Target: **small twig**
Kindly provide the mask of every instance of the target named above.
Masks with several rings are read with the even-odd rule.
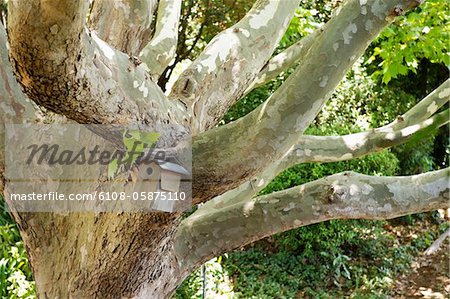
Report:
[[[202,287],[202,299],[205,299],[206,297],[206,268],[204,263],[201,268],[203,284]]]
[[[432,245],[424,252],[426,256],[427,255],[430,255],[436,252],[439,248],[442,243],[445,239],[446,237],[450,237],[450,228],[449,228],[435,241],[434,241]]]

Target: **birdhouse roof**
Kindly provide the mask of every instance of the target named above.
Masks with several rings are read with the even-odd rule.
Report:
[[[189,171],[185,168],[179,164],[174,161],[156,160],[154,160],[159,166],[161,169],[173,172],[178,173],[182,175],[190,175]]]

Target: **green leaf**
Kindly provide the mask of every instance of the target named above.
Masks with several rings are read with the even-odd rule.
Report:
[[[117,159],[113,159],[108,165],[108,178],[111,179],[114,177],[117,171],[118,167],[118,161]]]
[[[160,136],[160,134],[156,132],[141,132],[141,137],[140,141],[142,141],[148,147],[150,147],[157,142]]]

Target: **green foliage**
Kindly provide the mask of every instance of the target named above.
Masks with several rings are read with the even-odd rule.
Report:
[[[204,268],[204,275],[201,268],[193,272],[183,283],[178,289],[174,297],[177,299],[184,299],[189,298],[194,299],[199,299],[203,298],[203,282],[205,277],[206,282],[205,287],[206,298],[213,298],[216,296],[222,296],[227,295],[230,297],[233,295],[232,288],[226,272],[223,268],[222,265],[223,258],[220,256],[205,263]]]
[[[385,221],[347,220],[335,220],[297,229],[269,238],[246,249],[229,254],[223,264],[234,280],[234,293],[237,298],[383,298],[389,297],[389,288],[397,276],[408,268],[414,255],[426,249],[442,233],[446,230],[449,224],[442,223],[436,231],[424,231],[409,243],[400,243],[387,228],[391,226]]]
[[[1,210],[0,217],[0,298],[17,299],[28,299],[35,298],[35,284],[32,278],[32,272],[28,262],[27,255],[22,239],[16,226],[7,212],[5,206],[3,198],[0,195],[0,206]]]
[[[393,239],[385,234],[383,228],[384,222],[364,221],[356,221],[332,221],[310,226],[284,233],[266,241],[271,243],[261,243],[245,251],[236,252],[229,255],[224,264],[234,278],[235,293],[241,298],[301,298],[309,296],[315,298],[328,298],[345,297],[358,294],[375,295],[379,292],[380,288],[388,285],[397,271],[396,264],[404,265],[409,259],[409,252],[404,252],[393,246]]]
[[[394,153],[399,157],[407,157],[400,160],[400,168],[399,175],[408,175],[417,174],[429,171],[435,169],[435,165],[433,157],[434,144],[435,136],[430,134],[428,137],[420,140],[412,140],[412,141],[398,146],[393,149],[393,153]]]
[[[3,22],[2,18],[5,17],[6,19],[7,11],[7,1],[5,0],[0,0],[0,20],[1,18],[0,22]]]
[[[449,25],[450,17],[447,0],[431,0],[425,2],[415,10],[405,15],[400,17],[383,31],[375,42],[375,46],[367,63],[378,61],[381,68],[374,73],[377,76],[382,76],[383,83],[388,83],[392,78],[396,78],[401,75],[406,75],[409,71],[416,72],[418,68],[420,61],[425,58],[432,63],[442,63],[450,67],[450,58],[449,37],[450,29]]]
[[[323,25],[318,17],[318,11],[314,9],[306,9],[300,6],[296,11],[296,12],[291,22],[279,44],[277,50],[274,54],[277,54],[288,47],[295,43],[302,38],[311,33],[322,25]]]
[[[224,117],[220,122],[219,125],[223,125],[227,123],[231,122],[249,113],[255,109],[260,105],[278,88],[282,81],[278,80],[279,81],[273,81],[262,87],[256,89],[252,91],[247,95],[235,104],[229,109]]]
[[[358,131],[364,130],[370,127],[378,127],[386,124],[394,120],[397,116],[402,114],[412,107],[418,102],[417,98],[399,88],[380,86],[376,80],[369,76],[365,68],[362,64],[363,60],[361,58],[352,68],[345,78],[339,85],[321,112],[316,118],[315,123],[316,127],[323,127],[330,128],[348,126],[353,130]]]

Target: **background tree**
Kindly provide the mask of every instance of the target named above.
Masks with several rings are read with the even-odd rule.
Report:
[[[194,182],[193,187],[194,203],[207,202],[183,221],[181,213],[117,214],[14,214],[29,252],[39,294],[43,296],[112,297],[165,297],[171,294],[183,278],[209,258],[272,234],[296,227],[337,218],[386,218],[448,206],[448,169],[409,177],[372,177],[350,173],[344,173],[289,189],[255,197],[276,175],[286,168],[299,163],[347,160],[404,142],[417,135],[444,125],[448,120],[446,111],[435,114],[448,100],[448,80],[395,121],[373,130],[340,136],[312,136],[303,134],[345,74],[369,44],[388,23],[419,4],[413,1],[349,1],[342,5],[331,19],[319,30],[271,58],[297,7],[297,1],[257,1],[249,12],[235,25],[214,37],[175,83],[167,97],[156,84],[175,53],[181,1],[161,1],[156,6],[153,1],[146,2],[146,9],[133,9],[142,2],[127,1],[128,10],[112,7],[108,1],[95,1],[90,9],[85,3],[70,3],[66,1],[24,3],[20,1],[9,1],[7,29],[12,70],[7,58],[6,37],[2,31],[2,85],[2,114],[3,122],[35,121],[38,109],[25,98],[15,80],[16,77],[29,98],[43,109],[47,118],[53,112],[80,123],[150,123],[156,130],[166,123],[180,124],[194,136]],[[215,127],[230,107],[252,89],[298,63],[290,77],[261,105],[247,115],[224,126]],[[138,24],[131,26],[123,15],[127,11],[133,11]],[[81,265],[81,246],[90,253],[87,262]],[[148,90],[147,96],[132,86],[135,80]],[[96,242],[88,241],[88,233],[82,234],[80,229],[95,235]],[[139,64],[128,56],[140,56],[144,64]],[[170,144],[175,133],[161,142]],[[96,29],[97,33],[85,30],[85,26]],[[58,241],[62,235],[67,239],[63,244]],[[89,22],[85,20],[89,9]]]

